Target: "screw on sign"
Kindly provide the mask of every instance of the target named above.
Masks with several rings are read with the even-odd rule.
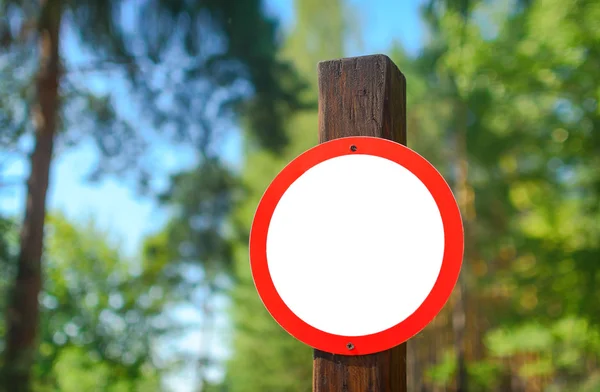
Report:
[[[370,390],[397,392],[406,391],[405,360],[400,362],[403,370],[371,354],[391,352],[419,332],[438,314],[449,298],[460,273],[463,253],[463,229],[459,209],[449,186],[437,170],[419,154],[401,144],[382,137],[405,132],[380,128],[369,131],[368,126],[405,122],[405,115],[398,121],[386,106],[395,92],[380,89],[393,86],[394,76],[385,72],[399,72],[386,56],[366,56],[357,58],[337,60],[333,74],[341,80],[351,80],[354,85],[333,84],[340,90],[329,95],[326,70],[333,63],[320,63],[320,137],[324,142],[298,156],[278,174],[267,189],[257,208],[250,235],[250,261],[253,278],[259,295],[270,314],[290,335],[319,351],[335,355],[323,361],[338,361],[335,369],[315,360],[315,373],[312,387],[317,391],[342,390],[335,380],[345,385],[343,390],[354,392]],[[363,373],[366,380],[352,380],[361,374],[348,368],[362,363],[365,368],[389,367]],[[373,102],[383,103],[379,121],[372,121]],[[364,66],[385,70],[382,74],[360,73]],[[326,124],[337,124],[333,136]],[[320,377],[328,371],[342,373]],[[359,362],[340,358],[357,358]],[[368,108],[361,117],[361,108]]]

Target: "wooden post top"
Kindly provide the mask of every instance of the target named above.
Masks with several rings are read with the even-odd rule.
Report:
[[[347,136],[370,136],[383,138],[406,144],[406,81],[404,76],[388,56],[382,54],[339,59],[320,62],[318,66],[319,90],[319,142]]]

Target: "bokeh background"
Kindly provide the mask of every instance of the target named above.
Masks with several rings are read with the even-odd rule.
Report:
[[[378,52],[388,54],[407,78],[408,145],[436,165],[451,184],[461,208],[465,225],[466,251],[460,281],[443,312],[407,346],[409,391],[600,392],[600,87],[600,2],[585,0],[247,0],[233,1],[211,0],[0,0],[0,318],[1,384],[2,391],[164,391],[299,392],[311,390],[312,351],[286,334],[267,314],[254,289],[249,270],[247,240],[254,209],[270,181],[286,163],[317,142],[317,62]]]

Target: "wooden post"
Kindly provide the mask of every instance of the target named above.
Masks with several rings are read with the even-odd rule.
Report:
[[[389,139],[406,145],[406,84],[404,76],[386,55],[372,55],[321,62],[318,66],[319,86],[319,143],[338,138],[352,136],[368,136]],[[376,354],[361,356],[349,356],[337,355],[315,350],[313,364],[313,392],[406,392],[406,343],[395,348]]]

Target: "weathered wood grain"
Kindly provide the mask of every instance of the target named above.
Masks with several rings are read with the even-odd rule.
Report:
[[[406,145],[406,84],[404,76],[386,55],[372,55],[321,62],[318,66],[319,88],[319,143],[338,138],[352,136],[369,136],[389,139]],[[315,350],[313,362],[313,392],[406,392],[406,343],[393,349],[376,354],[361,356],[350,356],[336,355]]]
[[[384,138],[406,144],[406,86],[404,76],[386,55],[373,55],[321,62],[318,66],[319,84],[319,143],[337,138],[351,136],[370,136]]]

